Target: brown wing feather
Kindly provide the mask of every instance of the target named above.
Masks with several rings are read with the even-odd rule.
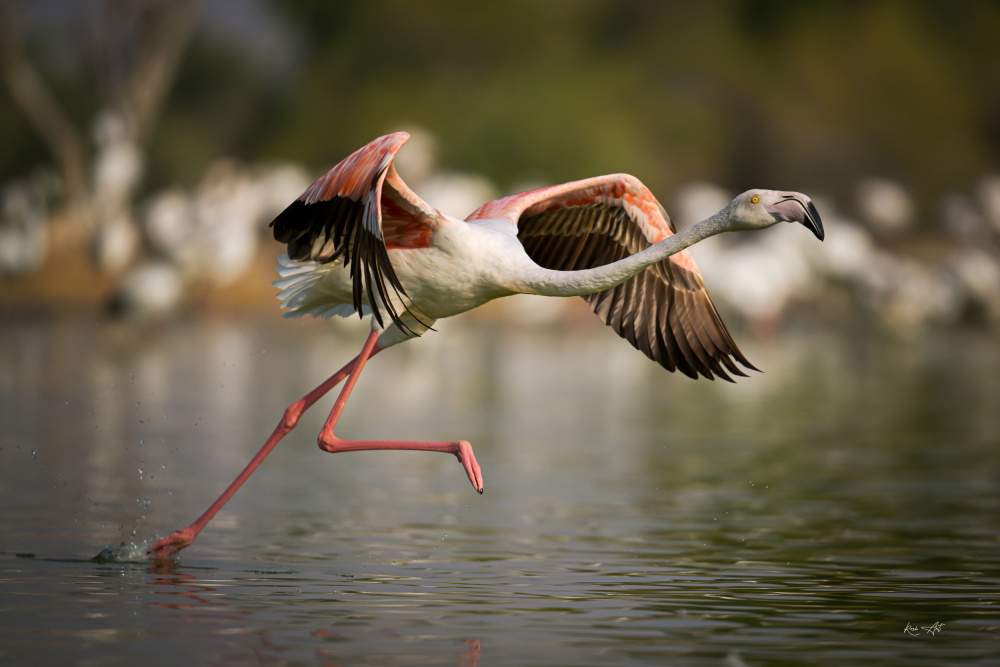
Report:
[[[721,378],[732,382],[731,374],[745,376],[733,360],[750,369],[756,370],[737,347],[709,296],[699,274],[667,259],[645,269],[634,277],[613,288],[583,297],[602,320],[635,347],[670,371],[677,370],[691,377]],[[533,215],[523,215],[518,221],[518,236],[530,258],[541,266],[553,270],[581,270],[614,262],[647,248],[650,244],[623,206],[602,202],[552,209]]]

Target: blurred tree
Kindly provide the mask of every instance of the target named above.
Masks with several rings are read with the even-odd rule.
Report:
[[[32,20],[44,17],[46,7],[13,0],[3,5],[3,37],[0,65],[10,96],[43,140],[58,165],[65,190],[64,197],[73,219],[101,224],[127,208],[142,170],[142,149],[156,123],[190,37],[196,14],[197,0],[113,0],[63,4],[76,39],[61,45],[87,74],[97,104],[82,119],[69,113],[31,62],[26,43]],[[93,123],[97,150],[88,156],[87,123]],[[134,151],[136,158],[123,157],[122,148]]]
[[[633,171],[664,197],[685,181],[709,179],[734,190],[764,184],[848,198],[859,181],[870,176],[893,177],[915,192],[925,221],[942,196],[1000,168],[1000,64],[992,52],[1000,30],[1000,4],[983,0],[949,4],[884,0],[863,3],[724,0],[714,3],[552,0],[542,3],[517,0],[502,3],[293,0],[203,0],[187,58],[162,50],[163,69],[179,64],[175,92],[161,105],[167,85],[143,98],[162,111],[141,133],[149,149],[150,185],[193,181],[217,157],[296,160],[321,170],[377,134],[413,123],[439,135],[443,162],[483,172],[505,188],[523,179],[562,180],[617,170]],[[150,32],[179,30],[142,17],[187,3],[45,0],[37,6],[59,4],[106,46],[86,62],[120,63],[96,90],[80,82],[91,70],[53,67],[51,54],[38,53],[56,40],[79,45],[51,14],[32,9],[37,25],[20,52],[76,127],[144,70],[131,43],[180,47],[186,40],[149,41]],[[7,99],[0,99],[1,180],[22,172],[45,149]],[[99,26],[113,14],[125,15],[123,34],[100,37]],[[52,154],[87,152],[51,138]]]
[[[27,2],[11,2],[0,6],[0,25],[3,31],[0,35],[0,72],[13,101],[23,110],[24,117],[33,127],[52,155],[59,168],[66,200],[75,206],[85,201],[87,170],[84,142],[74,122],[66,113],[41,76],[24,55],[24,35],[27,18]]]

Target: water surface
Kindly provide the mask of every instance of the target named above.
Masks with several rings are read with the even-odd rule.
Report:
[[[1000,348],[984,335],[943,336],[913,343],[782,332],[771,342],[740,336],[749,357],[766,372],[736,384],[697,382],[667,373],[603,328],[577,331],[497,329],[484,322],[454,325],[373,359],[352,396],[337,432],[346,437],[470,439],[484,470],[485,495],[477,496],[454,458],[425,452],[320,453],[314,440],[333,398],[316,406],[190,548],[170,561],[98,564],[90,559],[108,545],[144,545],[195,518],[259,447],[287,406],[356,353],[365,331],[274,319],[238,321],[185,320],[143,328],[114,326],[94,317],[8,317],[0,325],[0,658],[6,664],[248,664],[529,665],[1000,664],[1000,412]]]

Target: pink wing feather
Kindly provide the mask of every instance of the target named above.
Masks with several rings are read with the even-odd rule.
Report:
[[[353,305],[360,315],[365,294],[377,322],[383,323],[378,301],[384,305],[391,320],[407,331],[390,299],[390,288],[398,297],[406,294],[393,269],[387,250],[398,248],[423,248],[429,245],[433,232],[442,221],[441,214],[424,202],[409,189],[395,171],[392,159],[409,137],[409,133],[397,132],[374,140],[350,155],[317,180],[271,223],[276,241],[287,244],[289,257],[295,260],[325,263],[340,261],[350,268],[353,285]]]

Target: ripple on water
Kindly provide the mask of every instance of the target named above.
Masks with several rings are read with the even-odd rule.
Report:
[[[180,321],[127,355],[93,330],[1,327],[0,352],[34,346],[61,352],[39,354],[0,390],[4,445],[0,453],[0,662],[191,664],[619,664],[761,665],[766,664],[995,664],[1000,578],[996,555],[1000,485],[993,438],[1000,430],[1000,364],[989,346],[949,347],[945,365],[932,355],[919,363],[825,339],[803,342],[801,359],[824,358],[821,374],[808,362],[769,365],[767,376],[725,387],[667,376],[654,367],[608,382],[607,366],[580,363],[582,351],[535,334],[448,345],[399,354],[395,365],[374,361],[352,396],[344,433],[473,438],[489,481],[486,495],[474,497],[453,458],[407,453],[321,455],[314,446],[323,415],[308,416],[188,550],[162,562],[146,560],[144,537],[186,525],[241,468],[290,400],[351,353],[325,334]],[[447,382],[426,370],[444,359],[457,372]],[[512,359],[522,369],[559,367],[561,374],[507,373]],[[88,558],[111,534],[129,538]],[[600,358],[603,347],[586,342],[584,358]]]

